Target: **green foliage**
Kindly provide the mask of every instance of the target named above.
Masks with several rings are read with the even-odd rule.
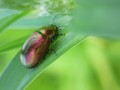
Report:
[[[71,30],[75,29],[77,33],[81,33],[91,35],[104,37],[115,38],[120,38],[120,31],[120,27],[119,22],[120,24],[120,17],[119,19],[120,13],[120,1],[118,0],[91,0],[93,1],[87,0],[76,0],[76,7],[74,11],[74,16],[73,16],[74,18],[72,22],[72,26],[69,28],[73,28]]]
[[[119,87],[119,64],[116,64],[120,58],[118,53],[120,52],[112,42],[103,41],[99,40],[95,40],[95,38],[90,38],[85,42],[81,44],[81,43],[86,37],[90,35],[113,38],[120,38],[119,23],[120,23],[119,16],[120,16],[119,9],[120,8],[118,0],[110,1],[106,0],[102,1],[94,0],[91,1],[87,0],[75,0],[77,1],[69,0],[40,0],[42,1],[34,0],[0,0],[0,48],[0,69],[1,73],[0,82],[0,90],[23,90],[26,86],[26,90],[30,90],[35,88],[37,90],[40,88],[43,90],[48,90],[47,85],[49,86],[49,90],[74,90],[90,90],[117,90]],[[20,51],[23,44],[30,35],[35,31],[46,25],[51,23],[55,15],[57,16],[54,23],[59,26],[61,26],[61,33],[65,33],[65,36],[59,37],[53,44],[55,50],[57,55],[50,53],[46,56],[45,60],[36,67],[31,69],[29,69],[23,66],[20,61]],[[57,59],[60,59],[57,64],[53,64],[53,67],[49,69],[41,75],[39,74],[47,67]],[[63,59],[59,58],[62,55],[69,50]],[[110,47],[105,48],[107,45],[114,45]],[[108,63],[108,59],[110,59],[110,64]],[[75,45],[74,49],[70,50]],[[74,81],[74,84],[69,82]],[[63,63],[61,64],[59,68],[59,63]],[[39,88],[39,82],[41,86]],[[66,85],[67,82],[70,85]],[[117,47],[119,48],[119,43]],[[114,60],[115,57],[115,62]]]

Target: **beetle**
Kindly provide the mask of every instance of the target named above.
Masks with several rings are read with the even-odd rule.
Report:
[[[42,60],[48,52],[50,50],[52,50],[52,48],[50,47],[52,43],[53,43],[55,39],[58,39],[56,38],[60,35],[59,30],[60,30],[58,26],[53,24],[50,24],[52,25],[42,27],[41,30],[35,31],[27,40],[24,44],[21,50],[21,56],[20,54],[21,61],[23,65],[29,68],[31,68],[35,67],[38,63],[42,61]]]

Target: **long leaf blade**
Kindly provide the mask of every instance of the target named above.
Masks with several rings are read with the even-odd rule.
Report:
[[[29,11],[24,11],[18,14],[11,15],[1,19],[0,20],[1,25],[0,26],[0,32],[4,30],[6,28],[11,24],[22,17],[31,12]]]
[[[20,52],[19,52],[8,66],[2,75],[0,79],[1,83],[0,81],[0,85],[1,90],[8,90],[6,89],[13,90],[21,90],[25,88],[28,84],[29,83],[36,77],[49,65],[60,56],[69,49],[78,43],[82,41],[81,40],[85,39],[85,36],[80,35],[76,35],[73,33],[69,33],[64,37],[66,38],[59,39],[55,44],[55,48],[57,55],[56,57],[56,55],[52,55],[51,53],[47,55],[46,59],[40,64],[36,67],[31,69],[29,69],[23,66],[20,61]]]

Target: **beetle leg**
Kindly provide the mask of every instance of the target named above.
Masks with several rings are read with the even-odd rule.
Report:
[[[47,52],[46,50],[46,52],[42,59],[45,60],[48,53],[49,53],[49,48]]]
[[[53,43],[54,39],[55,38],[51,38],[50,41],[50,43]]]
[[[46,55],[41,59],[45,60],[45,57]]]
[[[49,52],[51,52],[57,56],[57,55],[54,49],[52,47],[51,49],[50,47]]]
[[[57,36],[65,36],[65,34],[64,33],[61,33],[57,34]]]

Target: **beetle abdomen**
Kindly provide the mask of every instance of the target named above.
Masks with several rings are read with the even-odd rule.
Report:
[[[38,64],[39,60],[40,60],[45,56],[47,49],[48,51],[49,45],[49,41],[50,41],[48,37],[44,35],[37,32],[34,32],[30,37],[25,43],[23,46],[22,51],[21,57],[21,61],[25,66],[31,68],[29,67],[33,67]]]

